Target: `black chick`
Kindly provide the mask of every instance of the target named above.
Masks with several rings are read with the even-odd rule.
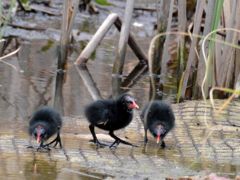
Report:
[[[44,148],[49,150],[49,145],[53,144],[55,142],[54,148],[59,142],[60,149],[62,147],[60,135],[60,130],[62,126],[62,119],[60,115],[60,114],[50,107],[45,106],[41,108],[34,113],[33,114],[29,123],[29,134],[34,137],[37,141],[37,143],[40,143],[38,149]],[[44,142],[46,142],[53,134],[57,134],[57,136],[54,140],[47,144],[44,144]]]
[[[91,133],[93,137],[93,141],[96,145],[101,146],[106,145],[99,142],[96,136],[94,129],[95,126],[101,129],[108,131],[110,136],[116,140],[109,146],[112,147],[116,144],[117,146],[120,142],[121,143],[134,146],[134,145],[119,138],[115,135],[114,136],[114,131],[117,130],[121,129],[125,127],[132,121],[133,115],[133,109],[137,108],[138,109],[139,107],[132,96],[128,94],[124,94],[120,96],[115,100],[98,100],[92,103],[86,107],[85,111],[85,115],[90,123],[89,128]]]
[[[165,146],[164,138],[170,130],[174,127],[175,121],[174,113],[173,112],[171,106],[166,103],[162,101],[157,100],[151,102],[145,106],[140,116],[142,121],[144,125],[145,135],[144,140],[145,144],[146,144],[148,140],[147,136],[147,132],[148,128],[150,132],[156,139],[158,144],[161,140],[161,147],[164,148]]]

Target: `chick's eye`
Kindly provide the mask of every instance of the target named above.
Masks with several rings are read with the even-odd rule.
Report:
[[[133,104],[133,101],[128,101],[127,103],[129,104]]]

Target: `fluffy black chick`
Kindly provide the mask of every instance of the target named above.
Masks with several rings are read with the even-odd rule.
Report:
[[[30,120],[29,125],[29,135],[33,136],[37,141],[40,145],[39,145],[38,149],[45,148],[45,149],[49,149],[49,145],[53,144],[55,142],[54,148],[59,142],[60,149],[62,146],[60,135],[60,130],[62,126],[62,119],[60,115],[57,111],[52,108],[45,106],[35,111],[37,112],[34,112]],[[57,134],[56,138],[54,140],[47,144],[44,144],[52,135]]]
[[[145,134],[144,139],[145,144],[146,144],[148,140],[147,135],[147,130],[149,130],[152,135],[156,138],[158,144],[161,140],[161,147],[164,148],[165,146],[164,138],[170,130],[174,128],[175,122],[175,118],[171,106],[164,102],[162,101],[156,100],[147,104],[144,108],[140,116],[142,121],[144,125]]]
[[[134,98],[130,95],[128,94],[124,94],[120,96],[115,100],[112,99],[108,100],[98,100],[88,105],[85,110],[85,115],[89,122],[90,123],[89,128],[91,133],[93,137],[93,141],[96,145],[101,146],[105,144],[100,143],[97,138],[94,130],[95,126],[101,129],[108,131],[110,136],[116,140],[109,146],[112,147],[116,144],[117,146],[120,142],[121,143],[134,146],[132,144],[121,139],[114,135],[114,131],[117,130],[121,129],[125,127],[132,121],[133,115],[133,109],[137,108],[138,110],[139,106],[136,103]]]

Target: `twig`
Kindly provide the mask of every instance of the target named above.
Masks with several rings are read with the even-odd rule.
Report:
[[[146,65],[148,64],[148,60],[147,57],[140,47],[137,43],[135,39],[134,38],[133,34],[131,32],[129,33],[128,44],[135,54],[139,60],[142,64],[146,64]],[[122,22],[120,18],[117,18],[114,24],[115,24],[116,28],[120,31],[121,31],[122,23]]]
[[[112,78],[112,91],[113,97],[116,97],[120,92],[121,80],[120,75],[122,75],[123,68],[125,60],[126,51],[127,47],[127,43],[129,38],[129,34],[131,25],[131,21],[133,12],[134,4],[134,0],[127,0],[126,5],[124,18],[124,22],[121,29],[120,36],[116,58],[113,65],[113,72],[111,72],[115,75]]]
[[[101,177],[92,175],[78,171],[67,168],[63,168],[62,170],[68,172],[74,173],[79,175],[84,176],[91,179],[103,179]]]
[[[155,12],[157,11],[156,8],[149,8],[139,7],[135,7],[134,10],[138,11],[136,10],[142,11]]]
[[[213,108],[216,109],[213,96],[213,92],[216,90],[222,91],[224,92],[233,93],[224,103],[218,110],[217,113],[218,114],[229,104],[236,95],[240,95],[240,91],[237,89],[235,90],[227,88],[216,87],[212,87],[214,88],[211,88],[210,93],[209,91],[210,101],[211,103]]]
[[[87,66],[85,65],[76,65],[77,69],[77,70],[85,85],[93,99],[93,100],[97,100],[102,99],[99,89],[97,88],[95,83],[91,75],[88,70]]]
[[[27,12],[27,11],[24,6],[23,6],[21,1],[19,0],[17,0],[18,3],[21,9],[22,10],[26,12]]]
[[[93,52],[104,37],[105,35],[111,27],[112,25],[116,20],[118,16],[116,13],[113,13],[109,15],[98,29],[97,31],[87,45],[79,56],[75,62],[75,65],[79,65],[87,62],[87,61],[92,53]]]
[[[15,54],[19,51],[21,47],[18,48],[18,49],[4,56],[0,57],[0,62],[1,62],[11,67],[17,71],[17,70],[16,66],[13,65],[2,60],[9,57]]]
[[[13,28],[18,28],[22,29],[31,30],[42,31],[46,30],[46,28],[38,27],[33,27],[20,25],[11,23],[6,24],[9,26],[15,27]]]

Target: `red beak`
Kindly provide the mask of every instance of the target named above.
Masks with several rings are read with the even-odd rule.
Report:
[[[135,109],[133,108],[139,109],[139,107],[134,100],[132,103],[132,108]]]
[[[160,141],[160,134],[158,134],[157,137],[157,141],[156,141],[158,145]]]
[[[40,143],[41,141],[41,139],[40,134],[37,134],[37,143]]]

